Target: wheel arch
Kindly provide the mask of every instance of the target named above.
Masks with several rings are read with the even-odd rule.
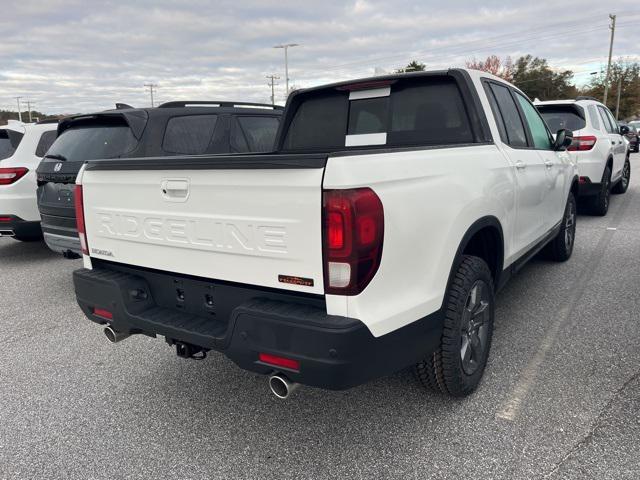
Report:
[[[456,251],[451,268],[447,285],[447,291],[448,291],[456,273],[456,267],[460,262],[462,256],[466,254],[480,257],[487,263],[492,274],[495,290],[500,284],[504,261],[504,235],[502,226],[499,220],[494,216],[485,216],[475,221],[467,230],[463,236]]]

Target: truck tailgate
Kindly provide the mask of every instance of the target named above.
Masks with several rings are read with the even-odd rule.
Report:
[[[211,169],[202,158],[195,163],[164,159],[154,162],[103,161],[90,163],[82,176],[85,219],[88,245],[91,257],[164,271],[245,284],[319,294],[323,293],[322,234],[322,181],[325,159],[301,162],[300,166],[290,162],[281,167],[238,163],[238,158],[230,157],[213,157]]]

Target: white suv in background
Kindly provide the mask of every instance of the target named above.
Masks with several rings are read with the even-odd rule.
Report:
[[[47,121],[36,124],[27,124],[10,120],[8,125],[0,127],[0,236],[10,236],[21,241],[39,240],[42,236],[36,193],[37,189],[36,178],[36,169],[44,155],[57,136],[57,121]]]
[[[590,203],[591,210],[594,214],[604,216],[608,212],[610,192],[625,193],[629,184],[630,175],[629,148],[622,131],[626,127],[619,127],[612,114],[606,106],[592,97],[579,97],[575,100],[567,100],[536,102],[536,106],[547,123],[552,132],[565,128],[573,131],[574,137],[573,143],[568,149],[577,161],[580,178],[579,196]]]

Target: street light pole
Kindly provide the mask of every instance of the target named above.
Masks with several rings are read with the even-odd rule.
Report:
[[[288,62],[288,48],[291,47],[295,47],[300,45],[295,43],[290,43],[288,44],[283,44],[274,46],[273,48],[280,48],[284,49],[285,63],[285,81],[286,95],[288,98],[289,92],[289,85]]]

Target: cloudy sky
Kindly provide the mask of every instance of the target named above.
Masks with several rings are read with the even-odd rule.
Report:
[[[614,56],[640,60],[640,3],[636,0],[576,0],[527,2],[506,0],[447,2],[428,0],[264,0],[172,1],[156,0],[100,1],[88,0],[1,0],[0,33],[0,109],[15,109],[17,95],[34,101],[36,109],[49,113],[84,112],[111,107],[117,101],[145,107],[150,101],[143,85],[150,82],[158,84],[157,100],[192,99],[269,101],[270,90],[265,75],[280,75],[276,101],[284,102],[284,51],[271,48],[278,43],[295,42],[301,45],[290,50],[290,77],[293,86],[306,87],[330,81],[373,75],[375,69],[393,70],[416,58],[431,67],[459,66],[472,57],[481,58],[491,54],[517,56],[528,53],[547,58],[553,67],[574,70],[576,83],[586,83],[590,74],[606,61],[609,40],[608,13],[618,14]]]

